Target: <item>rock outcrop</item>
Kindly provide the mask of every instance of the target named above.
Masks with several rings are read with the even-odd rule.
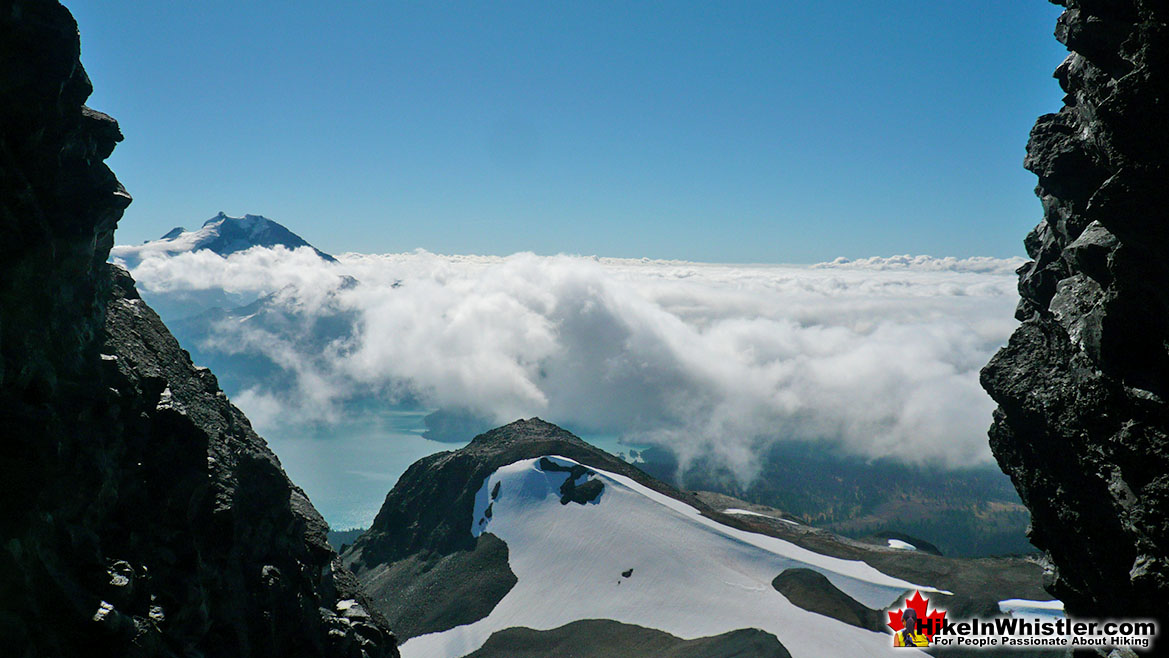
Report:
[[[475,496],[485,477],[500,467],[520,460],[548,455],[560,455],[594,467],[628,476],[649,487],[686,502],[702,510],[709,507],[691,494],[681,492],[647,475],[624,461],[590,445],[566,430],[538,418],[517,421],[476,436],[468,445],[456,451],[441,452],[421,459],[410,466],[387,496],[371,527],[344,557],[362,567],[389,562],[418,553],[441,555],[473,549],[476,542],[471,530]]]
[[[789,568],[776,576],[772,583],[773,587],[792,603],[806,610],[829,617],[848,624],[876,632],[885,632],[888,617],[880,611],[869,609],[838,589],[821,573],[805,568]]]
[[[1164,617],[1169,596],[1169,352],[1169,7],[1158,0],[1064,0],[1055,35],[1071,52],[1054,74],[1066,94],[1061,111],[1040,118],[1032,131],[1024,165],[1036,175],[1045,218],[1024,240],[1032,261],[1020,269],[1019,329],[982,372],[982,384],[999,404],[990,433],[992,451],[1032,512],[1031,541],[1048,555],[1054,568],[1047,588],[1075,615],[1105,617]]]
[[[713,656],[732,658],[791,658],[791,654],[781,645],[775,636],[757,629],[742,629],[714,636],[684,640],[659,630],[607,620],[582,620],[554,629],[540,631],[527,628],[511,628],[493,634],[482,647],[469,654],[464,658],[542,658],[548,656],[570,656],[574,658],[610,658],[616,656],[652,656],[656,658],[709,658]]]
[[[0,5],[0,423],[5,439],[0,468],[0,630],[6,656],[293,656],[380,657],[397,655],[394,639],[378,614],[369,611],[355,578],[341,566],[326,541],[327,526],[238,409],[228,402],[210,371],[196,367],[135,290],[126,272],[106,264],[116,223],[130,199],[103,161],[122,137],[116,121],[83,105],[92,88],[80,63],[77,25],[67,10],[52,0],[1,0]]]

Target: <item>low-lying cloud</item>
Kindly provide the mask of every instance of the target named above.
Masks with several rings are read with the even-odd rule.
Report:
[[[323,262],[310,251],[256,248],[224,258],[208,252],[148,256],[132,271],[148,300],[215,289],[246,298],[274,292],[268,303],[285,311],[284,330],[255,326],[245,318],[217,323],[205,340],[206,349],[263,353],[280,367],[289,387],[258,385],[235,397],[238,404],[259,419],[329,418],[340,401],[361,396],[414,399],[429,407],[468,411],[498,422],[537,415],[584,432],[621,435],[638,442],[669,444],[683,459],[712,450],[745,473],[760,444],[787,439],[828,441],[854,454],[960,466],[990,461],[986,433],[993,404],[978,386],[977,372],[1014,328],[1016,260],[901,257],[832,262],[811,266],[746,266],[519,254],[504,258],[413,253],[380,255],[344,254],[337,263]],[[351,331],[321,333],[320,327],[343,317]]]

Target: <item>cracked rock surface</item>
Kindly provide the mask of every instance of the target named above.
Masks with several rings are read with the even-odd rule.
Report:
[[[1024,165],[1036,175],[1045,218],[1024,240],[1031,262],[1020,269],[1019,329],[982,372],[982,384],[998,404],[990,434],[992,451],[1032,512],[1031,541],[1051,559],[1048,589],[1076,616],[1164,618],[1169,595],[1169,352],[1169,22],[1169,6],[1154,0],[1064,0],[1055,35],[1071,52],[1054,74],[1066,94],[1061,111],[1040,117],[1031,133]]]

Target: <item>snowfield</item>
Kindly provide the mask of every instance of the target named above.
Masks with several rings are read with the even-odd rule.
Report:
[[[799,525],[797,522],[775,516],[737,508],[728,508],[722,510],[723,513],[728,514],[752,516],[755,516],[772,519],[792,525]]]
[[[1040,601],[1021,599],[1009,599],[999,602],[999,608],[1002,613],[1017,617],[1045,617],[1058,618],[1066,616],[1062,602],[1058,600]]]
[[[658,629],[688,640],[744,628],[760,628],[775,635],[794,657],[925,655],[892,647],[891,635],[863,630],[796,607],[772,587],[771,581],[787,568],[802,567],[820,572],[837,587],[868,607],[878,609],[892,604],[908,591],[936,592],[940,590],[891,577],[862,562],[826,557],[779,539],[731,528],[701,516],[696,509],[641,485],[627,477],[595,469],[577,480],[599,479],[604,487],[600,495],[588,504],[560,503],[560,487],[569,475],[562,471],[542,471],[539,458],[519,461],[494,471],[479,489],[471,525],[476,536],[487,531],[507,542],[510,566],[519,581],[486,618],[442,632],[411,638],[400,647],[403,658],[459,657],[480,647],[493,632],[518,625],[544,631],[582,619],[606,619]],[[562,457],[547,458],[569,468],[578,462]]]

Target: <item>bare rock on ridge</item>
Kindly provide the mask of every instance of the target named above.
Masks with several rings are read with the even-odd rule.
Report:
[[[615,656],[652,656],[659,658],[790,658],[790,654],[773,635],[758,629],[742,629],[713,636],[685,640],[658,630],[609,620],[581,620],[550,630],[535,630],[521,627],[502,630],[491,635],[483,646],[465,658],[535,658],[545,656],[570,656],[574,658],[609,658]]]

